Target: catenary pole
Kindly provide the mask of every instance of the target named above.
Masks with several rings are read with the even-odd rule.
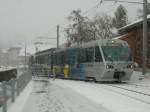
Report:
[[[27,44],[25,39],[24,51],[24,66],[26,71],[27,59],[27,54],[26,49],[27,51]]]
[[[143,0],[143,70],[142,71],[143,75],[145,75],[147,67],[147,38],[148,34],[147,23],[147,0]]]
[[[57,48],[59,48],[59,25],[57,25]]]

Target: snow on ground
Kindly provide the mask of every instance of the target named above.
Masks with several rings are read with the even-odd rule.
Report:
[[[67,87],[61,85],[61,86],[58,85],[52,82],[59,81],[57,80],[54,81],[50,81],[50,83],[47,81],[34,81],[34,86],[33,90],[28,99],[27,103],[26,103],[22,112],[111,112],[99,104],[96,103],[86,97]]]
[[[143,98],[141,97],[145,98],[146,102],[150,102],[148,99],[150,98],[150,97],[146,96],[142,97],[144,96],[139,95],[139,97],[137,93],[127,92],[125,90],[117,89],[111,87],[106,85],[107,84],[100,84],[89,82],[80,81],[66,80],[57,79],[53,80],[53,79],[34,78],[32,82],[26,88],[16,101],[11,107],[8,112],[149,112],[150,108],[150,104],[143,102],[139,101],[138,98]],[[150,78],[141,80],[139,80],[140,73],[134,72],[134,77],[132,77],[133,79],[137,76],[137,80],[134,80],[133,83],[130,82],[130,84],[139,84],[150,86]],[[131,89],[135,89],[133,85],[129,88]],[[127,93],[130,97],[123,95]],[[134,98],[136,99],[132,98],[131,97],[136,97]],[[145,88],[140,89],[141,90]]]
[[[150,87],[150,73],[145,74],[145,76],[142,75],[142,72],[134,71],[130,79],[130,83],[135,83],[140,84],[149,85]],[[144,77],[145,77],[145,78],[144,79]]]
[[[136,100],[129,97],[127,97],[121,94],[119,94],[111,90],[109,89],[111,88],[106,87],[102,84],[89,83],[78,81],[73,81],[55,80],[57,81],[53,82],[54,84],[65,87],[68,87],[68,89],[72,89],[72,90],[77,92],[77,93],[82,95],[86,97],[90,100],[93,101],[98,104],[104,106],[102,107],[106,108],[112,112],[148,112],[150,109],[150,104],[146,104]]]
[[[29,96],[32,90],[32,88],[33,82],[31,81],[20,94],[21,95],[17,97],[15,101],[10,107],[10,109],[8,106],[8,112],[22,112],[22,110],[24,106],[27,101],[27,99]]]

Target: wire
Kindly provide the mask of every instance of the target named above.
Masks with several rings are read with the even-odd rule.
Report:
[[[98,0],[96,4],[97,5],[95,5],[92,7],[88,9],[84,12],[81,14],[84,16],[90,12],[90,11],[95,10],[96,13],[96,11],[102,3],[103,2],[99,2],[99,0]],[[61,24],[60,23],[60,28],[66,29],[67,28],[62,26],[67,24],[65,23]],[[103,0],[101,0],[101,1],[102,1]],[[62,30],[62,32],[63,32],[63,31]]]
[[[99,3],[89,9],[82,13],[84,14],[81,15],[86,15],[88,13],[92,10],[94,10],[98,8],[98,7],[101,3],[99,1]]]
[[[56,25],[54,25],[54,26],[50,28],[47,32],[48,33],[49,33],[54,30],[56,30]]]
[[[113,7],[109,10],[104,12],[107,14],[111,14],[109,13],[115,12],[116,7],[117,9],[116,5],[117,3],[116,2],[112,4],[114,5],[109,7]]]
[[[143,4],[143,2],[139,2],[131,1],[127,1],[115,0],[103,0],[106,1],[110,1],[119,2],[126,3],[139,4]]]
[[[96,12],[103,2],[111,1],[115,2],[115,4],[119,2],[126,3],[139,4],[144,4],[142,2],[130,1],[116,0],[98,0],[98,3],[84,12],[81,14],[85,16],[86,15],[92,11]],[[112,7],[109,11],[106,12],[105,10],[105,13],[108,13],[106,14],[114,12],[115,6],[114,8],[114,3],[113,5],[113,9]],[[62,23],[61,25],[60,23],[60,28],[65,29],[65,27],[62,27],[68,23]],[[56,30],[56,25],[54,26],[47,32],[48,34],[55,28]],[[65,31],[63,30],[61,30],[61,33]]]
[[[99,5],[100,7],[103,2],[103,0],[99,0],[101,1],[98,0],[98,2],[98,3],[84,12],[81,14],[85,15],[93,10],[96,10],[93,12],[96,12],[99,7]]]

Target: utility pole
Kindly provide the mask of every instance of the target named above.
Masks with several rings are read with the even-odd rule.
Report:
[[[147,38],[148,34],[147,25],[147,0],[143,0],[143,67],[142,74],[145,75],[147,67]]]
[[[59,48],[59,25],[57,25],[57,48]]]
[[[26,53],[27,55],[26,50],[27,45],[26,44],[26,40],[25,43],[25,71],[26,69],[27,62],[26,64],[27,60],[26,59],[27,57]]]

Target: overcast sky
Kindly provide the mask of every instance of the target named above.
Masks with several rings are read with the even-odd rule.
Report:
[[[85,15],[91,17],[97,13],[101,12],[105,12],[109,15],[112,15],[113,12],[119,4],[120,3],[114,4],[114,2],[104,2],[100,7],[91,9],[91,7],[95,6],[101,0],[0,0],[0,46],[1,48],[8,47],[16,45],[20,43],[23,44],[26,40],[28,45],[30,45],[34,42],[36,37],[43,36],[56,37],[56,25],[60,23],[61,29],[61,43],[64,42],[63,32],[62,31],[62,27],[67,23],[66,18],[70,13],[72,10],[76,9],[80,9],[84,12],[88,10],[90,10]],[[137,11],[138,8],[141,8],[141,5],[135,4],[123,4],[127,9],[128,10],[129,20],[132,21],[136,19]],[[49,41],[54,47],[55,42],[54,40],[46,40]],[[141,1],[139,0],[131,0],[134,1]]]

